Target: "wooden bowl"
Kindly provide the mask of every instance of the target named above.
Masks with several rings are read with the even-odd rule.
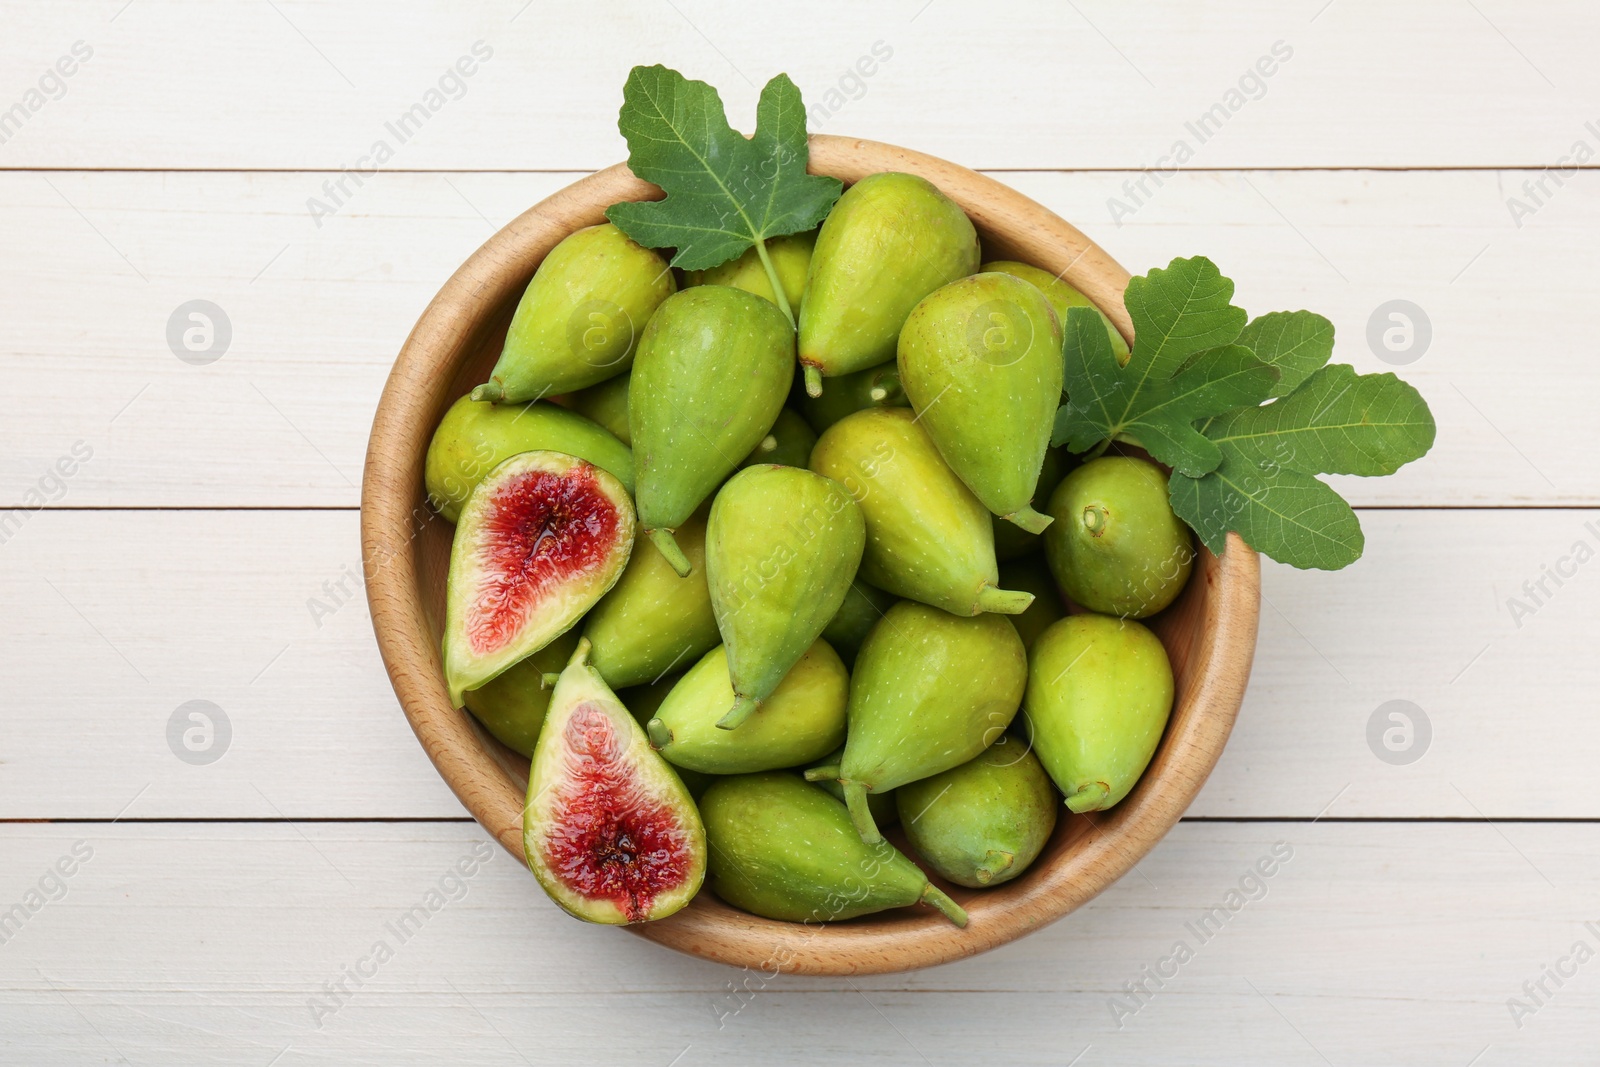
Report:
[[[448,700],[440,659],[445,576],[453,527],[433,514],[424,500],[423,464],[430,437],[448,405],[488,377],[515,305],[543,256],[569,232],[602,221],[605,208],[618,201],[660,198],[661,192],[618,164],[576,182],[524,213],[496,234],[457,271],[428,306],[396,360],[375,415],[364,472],[361,526],[368,598],[379,647],[396,694],[425,751],[464,805],[520,862],[527,761],[499,745]],[[1026,874],[994,890],[946,889],[969,911],[970,925],[961,931],[927,908],[907,908],[840,923],[803,925],[761,919],[729,908],[707,891],[671,919],[632,928],[634,933],[695,956],[765,971],[836,975],[901,971],[957,960],[1004,944],[1074,911],[1131,869],[1177,821],[1211,772],[1231,731],[1248,677],[1259,618],[1258,556],[1234,536],[1220,558],[1203,551],[1181,599],[1151,622],[1169,651],[1177,681],[1175,706],[1161,746],[1136,789],[1113,810],[1090,817],[1064,813],[1046,850]],[[875,172],[900,171],[923,175],[964,207],[983,238],[986,258],[1020,259],[1059,274],[1091,298],[1130,339],[1133,331],[1120,297],[1130,275],[1105,252],[1060,217],[993,179],[934,157],[879,143],[818,134],[810,140],[810,169],[850,183]]]

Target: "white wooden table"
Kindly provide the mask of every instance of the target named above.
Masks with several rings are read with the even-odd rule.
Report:
[[[1594,1062],[1600,1033],[1600,730],[1594,671],[1600,629],[1600,356],[1594,338],[1600,175],[1561,167],[1600,148],[1600,10],[1586,0],[1247,0],[1218,12],[1176,0],[788,5],[770,14],[730,0],[442,0],[393,8],[367,2],[4,1],[0,13],[0,495],[0,670],[0,1062],[20,1064],[694,1063],[1481,1064]],[[812,129],[902,143],[993,172],[1075,222],[1136,272],[1196,252],[1215,258],[1251,311],[1310,306],[1336,322],[1339,358],[1367,372],[1389,369],[1366,338],[1379,306],[1406,299],[1426,312],[1432,341],[1402,372],[1427,395],[1440,425],[1434,454],[1390,480],[1342,482],[1368,533],[1366,558],[1342,574],[1302,573],[1268,563],[1256,671],[1230,748],[1189,816],[1131,876],[1071,917],[999,952],[928,972],[851,980],[761,979],[568,919],[498,850],[463,880],[449,873],[485,839],[424,759],[387,686],[358,586],[357,491],[370,416],[393,355],[433,291],[494,228],[580,174],[624,157],[614,118],[628,67],[658,60],[721,86],[736,125],[750,126],[757,84],[787,70],[819,109]],[[175,357],[168,320],[194,299],[220,307],[231,331],[221,358]],[[1384,761],[1367,739],[1374,712],[1393,699],[1417,705],[1410,763]],[[1242,882],[1252,899],[1203,943],[1189,926]],[[211,702],[215,734],[176,742],[193,700]],[[1279,841],[1293,856],[1259,888],[1245,876]],[[1194,156],[1158,184],[1144,175],[1183,140]],[[403,142],[387,127],[420,102],[428,117]],[[381,139],[394,151],[379,172],[351,178]],[[397,918],[421,903],[428,921],[398,937]],[[465,55],[472,76],[440,79]]]

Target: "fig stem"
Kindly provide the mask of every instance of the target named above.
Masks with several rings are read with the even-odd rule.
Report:
[[[1018,615],[1026,611],[1035,598],[1034,594],[1023,591],[1005,590],[986,584],[980,590],[976,599],[976,604],[979,611],[1011,615]]]
[[[677,543],[672,531],[664,529],[648,530],[648,536],[676,573],[681,577],[686,577],[691,573],[692,567],[691,563]]]
[[[553,688],[556,683],[559,679],[559,673],[555,672],[546,672],[541,674],[540,682],[543,689]]]
[[[797,329],[794,315],[785,291],[780,281],[774,265],[771,260],[764,239],[757,239],[754,245],[774,293],[776,304],[787,320],[792,331]]]
[[[845,801],[853,822],[864,843],[871,845],[881,842],[883,838],[876,826],[868,804],[866,788],[861,783],[844,781],[841,784],[845,797]]]
[[[499,402],[504,396],[504,390],[502,384],[495,379],[491,380],[474,388],[469,397],[475,401]]]
[[[592,643],[587,636],[582,636],[568,662],[567,667],[577,665],[588,666],[589,657],[592,650]]]
[[[819,368],[810,364],[803,364],[803,372],[806,394],[813,398],[822,396],[822,375]]]
[[[1097,781],[1083,785],[1066,798],[1066,806],[1075,813],[1084,813],[1092,811],[1103,810],[1110,791],[1106,783]]]
[[[671,743],[673,736],[671,730],[657,717],[652,717],[646,724],[645,730],[651,745],[654,749],[659,750]]]
[[[746,695],[738,695],[731,709],[715,724],[719,729],[728,730],[735,729],[746,721],[759,709],[760,703],[756,698]]]
[[[810,782],[827,781],[837,781],[841,769],[836,765],[830,765],[810,769],[804,772],[805,779]]]
[[[968,916],[964,909],[946,894],[930,882],[925,887],[920,897],[921,901],[933,907],[939,911],[956,926],[964,929],[968,924]]]
[[[1025,505],[1021,508],[1002,517],[1026,531],[1033,534],[1042,533],[1054,520],[1052,516],[1038,512],[1029,505]]]

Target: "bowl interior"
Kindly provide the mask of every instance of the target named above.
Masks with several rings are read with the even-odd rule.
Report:
[[[632,929],[641,935],[696,955],[769,971],[856,973],[905,969],[960,958],[1001,944],[1077,908],[1128,870],[1177,820],[1215,763],[1236,714],[1254,645],[1258,593],[1256,556],[1235,538],[1221,558],[1202,549],[1180,600],[1149,622],[1168,648],[1177,681],[1175,707],[1157,754],[1135,790],[1112,811],[1086,816],[1063,811],[1046,851],[1026,874],[1003,886],[979,892],[939,883],[969,911],[971,923],[960,931],[926,908],[901,909],[840,923],[790,924],[755,918],[724,905],[707,891],[672,919]],[[621,167],[582,180],[510,224],[461,268],[424,315],[397,364],[376,418],[363,498],[363,534],[375,628],[396,690],[426,750],[468,808],[521,861],[520,815],[529,762],[498,743],[445,697],[437,649],[443,628],[445,580],[453,527],[427,508],[421,481],[422,456],[444,409],[490,375],[516,302],[542,255],[567,232],[592,222],[614,201],[660,195]],[[965,207],[980,230],[986,258],[1017,258],[1060,274],[1085,292],[1131,335],[1120,297],[1128,275],[1083,235],[1039,205],[975,172],[890,146],[819,136],[812,140],[812,169],[851,181],[880,170],[920,172]]]

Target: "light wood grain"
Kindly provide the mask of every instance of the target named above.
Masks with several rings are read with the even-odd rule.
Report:
[[[1067,1064],[1119,1064],[1356,1063],[1465,1065],[1491,1045],[1478,1064],[1574,1063],[1570,1050],[1588,1047],[1600,1002],[1590,962],[1518,1030],[1505,1003],[1581,938],[1596,947],[1594,893],[1600,877],[1594,826],[1326,824],[1181,824],[1129,875],[1077,914],[989,955],[912,975],[841,978],[767,977],[692,960],[625,934],[572,921],[542,896],[531,876],[499,852],[406,942],[388,929],[486,836],[477,826],[6,826],[0,903],[9,906],[80,838],[95,850],[61,901],[44,906],[0,951],[0,1012],[14,1063],[245,1064],[399,1064],[471,1061],[486,1064],[609,1062],[665,1065],[689,1047],[680,1063],[830,1062]],[[1293,854],[1204,945],[1189,929],[1281,841]],[[1110,1000],[1182,940],[1195,955],[1136,1015],[1114,1022]],[[384,939],[394,957],[319,1026],[309,1003]]]
[[[436,1],[407,5],[405,18],[379,19],[361,2],[200,5],[182,0],[138,0],[137,5],[16,5],[0,49],[12,99],[77,39],[93,45],[95,57],[0,150],[5,166],[337,168],[352,165],[382,136],[397,142],[393,167],[594,169],[623,157],[614,122],[626,73],[633,63],[663,62],[720,87],[736,124],[749,128],[758,85],[785,70],[826,113],[811,128],[902,143],[979,167],[1146,167],[1188,136],[1199,166],[1539,166],[1555,160],[1580,135],[1599,85],[1590,50],[1600,19],[1583,0],[1396,5],[1370,0],[1238,3],[1202,11],[1176,0],[1133,6],[1093,0],[1063,5],[997,0],[975,19],[949,0],[904,0],[866,5],[837,0],[772,10],[758,20],[734,0],[693,0],[640,6],[604,0],[578,10],[541,0]],[[405,144],[384,130],[480,39],[494,54]],[[1185,131],[1281,40],[1293,53],[1206,143]],[[879,43],[893,54],[858,84],[844,76]]]
[[[0,548],[0,676],[28,683],[0,707],[0,818],[114,817],[139,793],[128,816],[213,818],[451,816],[463,814],[405,726],[377,654],[363,597],[316,621],[306,601],[331,602],[321,585],[359,571],[357,516],[350,512],[45,512]],[[1260,638],[1250,687],[1228,747],[1190,814],[1237,817],[1407,817],[1576,818],[1600,813],[1600,781],[1592,772],[1592,753],[1600,750],[1600,721],[1592,713],[1590,651],[1600,643],[1600,575],[1587,564],[1519,627],[1506,602],[1570,550],[1600,513],[1562,510],[1363,511],[1368,550],[1359,564],[1337,573],[1301,572],[1265,561]],[[178,705],[190,699],[212,699],[230,716],[235,735],[226,758],[208,767],[185,766],[166,747],[165,724]],[[1431,718],[1434,741],[1424,758],[1408,766],[1384,765],[1367,748],[1366,721],[1382,703],[1411,699]]]
[[[324,174],[0,174],[0,224],[13,238],[0,247],[0,279],[19,312],[0,333],[0,499],[14,504],[78,438],[95,447],[95,458],[72,478],[66,503],[74,505],[355,506],[370,416],[389,365],[421,310],[452,270],[500,225],[578,175],[384,175],[318,231],[302,206]],[[1105,198],[1119,190],[1127,174],[1011,174],[999,176],[1083,229],[1125,263],[1143,270],[1179,255],[1208,254],[1238,283],[1237,301],[1252,311],[1306,307],[1328,314],[1338,329],[1337,357],[1367,372],[1397,369],[1424,392],[1441,426],[1432,455],[1389,479],[1340,479],[1339,488],[1357,505],[1600,504],[1600,423],[1591,417],[1600,377],[1591,353],[1588,300],[1597,283],[1589,236],[1600,228],[1600,177],[1586,172],[1521,229],[1512,226],[1502,198],[1530,176],[1516,172],[1183,174],[1119,229],[1105,215]],[[1420,303],[1434,322],[1432,349],[1410,367],[1389,368],[1366,347],[1367,320],[1378,305],[1397,296]],[[181,363],[165,345],[166,319],[180,303],[200,296],[222,305],[234,323],[232,348],[209,367]],[[151,280],[140,280],[96,228]],[[46,177],[84,213],[82,218],[46,183]]]

